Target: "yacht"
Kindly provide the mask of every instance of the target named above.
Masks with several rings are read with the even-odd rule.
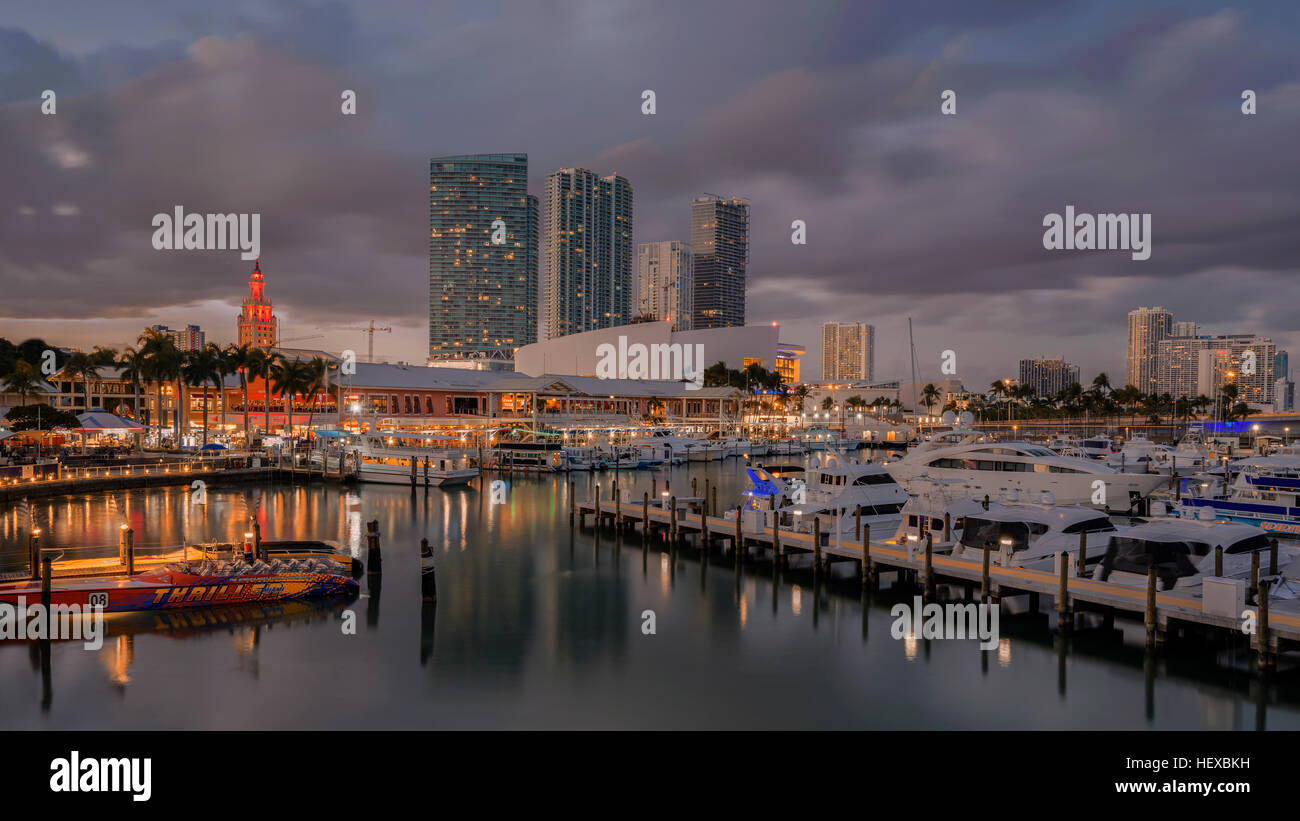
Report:
[[[1123,511],[1131,508],[1168,479],[1159,475],[1121,473],[1103,464],[1061,456],[1044,447],[1024,442],[994,442],[978,432],[955,430],[936,435],[930,440],[910,450],[902,459],[888,463],[889,472],[904,485],[910,487],[919,480],[955,479],[964,481],[963,491],[970,495],[987,495],[995,500],[1014,490],[1029,500],[1048,490],[1059,504],[1104,507]]]
[[[1195,519],[1204,516],[1252,525],[1281,536],[1293,538],[1300,537],[1300,454],[1280,454],[1271,456],[1247,458],[1183,480],[1176,510],[1180,518]]]
[[[1155,563],[1160,589],[1166,590],[1199,587],[1206,576],[1214,576],[1216,548],[1223,548],[1223,578],[1249,579],[1252,561],[1251,554],[1269,550],[1273,541],[1264,529],[1243,524],[1172,518],[1140,524],[1113,534],[1096,574],[1098,580],[1129,586],[1146,587],[1148,566]],[[1300,569],[1300,549],[1292,546],[1279,547],[1278,571],[1284,578],[1295,578],[1295,572]],[[1260,560],[1261,574],[1267,573],[1269,559],[1266,553]],[[1277,591],[1285,598],[1292,585],[1278,585]]]
[[[417,438],[389,436],[374,433],[357,436],[347,447],[356,451],[359,459],[358,479],[364,482],[399,484],[411,484],[413,475],[416,483],[438,486],[463,485],[478,477],[481,473],[464,452],[419,446]]]
[[[688,453],[691,461],[701,461],[699,457],[707,451],[699,440],[681,437],[668,429],[654,429],[632,440],[628,443],[642,452],[647,460],[657,460],[664,464],[675,465],[688,461]],[[720,447],[714,446],[714,451],[720,455]]]
[[[1077,506],[1056,506],[1050,493],[1043,494],[1041,503],[989,502],[951,494],[951,488],[936,484],[912,497],[903,510],[903,520],[895,537],[895,543],[919,542],[930,532],[935,552],[950,552],[955,557],[982,561],[983,549],[995,550],[994,564],[1043,570],[1053,570],[1056,555],[1063,552],[1076,556],[1082,539],[1087,548],[1086,557],[1089,566],[1100,560],[1116,527],[1106,515],[1092,508]],[[944,538],[945,514],[949,525],[948,538]]]
[[[853,534],[860,508],[862,522],[877,532],[892,532],[897,529],[901,511],[908,498],[902,486],[880,465],[847,460],[831,454],[822,465],[809,469],[803,478],[795,471],[784,472],[777,469],[747,468],[753,485],[745,494],[743,507],[764,513],[765,526],[770,527],[774,517],[785,527],[800,531],[812,531],[814,515],[822,518],[822,532],[835,533],[846,534]]]
[[[1081,440],[1078,444],[1079,449],[1089,458],[1098,459],[1105,459],[1112,453],[1112,441],[1110,435],[1095,435]]]

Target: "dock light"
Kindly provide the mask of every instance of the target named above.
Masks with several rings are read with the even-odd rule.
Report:
[[[121,524],[119,529],[122,530],[127,530],[130,526],[126,523],[122,523],[124,524]]]
[[[35,537],[39,537],[43,531],[39,528],[35,528],[31,531],[31,535]]]
[[[999,544],[1005,547],[1010,547],[1012,544],[1012,539],[1004,537],[999,540]]]

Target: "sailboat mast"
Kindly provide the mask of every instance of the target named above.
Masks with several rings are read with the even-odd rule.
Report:
[[[909,342],[911,357],[912,407],[912,410],[915,414],[917,407],[917,379],[916,358],[911,317],[908,317]]]

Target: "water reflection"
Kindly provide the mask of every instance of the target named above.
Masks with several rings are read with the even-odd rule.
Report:
[[[1152,657],[1114,626],[1083,629],[1063,641],[1040,615],[1004,613],[998,647],[983,653],[974,642],[890,638],[891,604],[912,599],[913,590],[864,589],[842,563],[830,580],[814,583],[805,563],[783,571],[753,556],[739,569],[729,554],[702,562],[695,548],[642,537],[568,528],[568,481],[579,499],[591,498],[598,476],[514,476],[505,504],[488,504],[477,486],[448,490],[366,485],[208,487],[206,505],[194,505],[186,487],[38,501],[34,505],[50,546],[113,554],[119,524],[134,527],[138,545],[170,546],[208,539],[237,540],[254,516],[266,539],[335,539],[353,556],[366,559],[365,522],[378,521],[384,574],[366,577],[362,602],[296,602],[115,617],[99,652],[56,641],[48,652],[0,641],[0,727],[697,727],[1300,727],[1295,681],[1284,672],[1262,684],[1240,662],[1194,649]],[[744,479],[738,465],[714,463],[669,471],[618,473],[632,496],[708,480],[721,503],[735,499]],[[15,511],[0,508],[0,565],[17,566],[25,560]],[[437,604],[420,597],[419,542],[428,538],[440,574]],[[655,610],[657,633],[642,635],[640,613]]]

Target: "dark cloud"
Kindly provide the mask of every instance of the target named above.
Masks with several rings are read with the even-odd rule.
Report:
[[[574,164],[628,176],[635,188],[637,241],[688,237],[689,197],[704,191],[747,196],[753,204],[750,321],[781,321],[784,338],[807,345],[815,373],[818,323],[829,318],[875,322],[883,375],[906,371],[906,316],[914,316],[920,359],[931,363],[945,347],[958,350],[975,385],[1009,373],[1020,356],[1062,352],[1090,370],[1116,368],[1123,357],[1124,314],[1138,303],[1160,302],[1219,331],[1258,330],[1294,346],[1292,315],[1300,170],[1293,144],[1300,121],[1300,58],[1278,45],[1276,17],[1250,11],[1106,4],[1106,26],[1096,25],[1097,3],[667,3],[317,4],[293,2],[241,2],[220,18],[198,2],[150,8],[153,35],[109,26],[98,36],[64,21],[0,30],[0,267],[7,293],[0,329],[32,316],[85,344],[97,327],[72,321],[116,317],[115,334],[163,306],[176,306],[169,324],[212,315],[212,335],[228,339],[249,266],[234,252],[157,252],[149,246],[151,215],[182,205],[192,212],[261,212],[264,265],[279,311],[299,329],[326,328],[324,344],[357,344],[332,328],[373,316],[399,326],[390,347],[396,358],[420,360],[427,312],[427,158],[446,153],[528,151],[534,193],[553,169]],[[1082,211],[1151,212],[1155,250],[1145,263],[1121,253],[1073,254],[1043,250],[1041,218],[1070,204]],[[59,86],[59,115],[39,115],[39,90]],[[1242,117],[1237,96],[1244,87],[1258,91],[1260,114]],[[359,92],[359,116],[339,114],[343,88]],[[939,115],[939,93],[957,90],[958,116]],[[793,219],[807,221],[808,245],[789,243]],[[640,115],[640,94],[656,90],[658,114]]]

